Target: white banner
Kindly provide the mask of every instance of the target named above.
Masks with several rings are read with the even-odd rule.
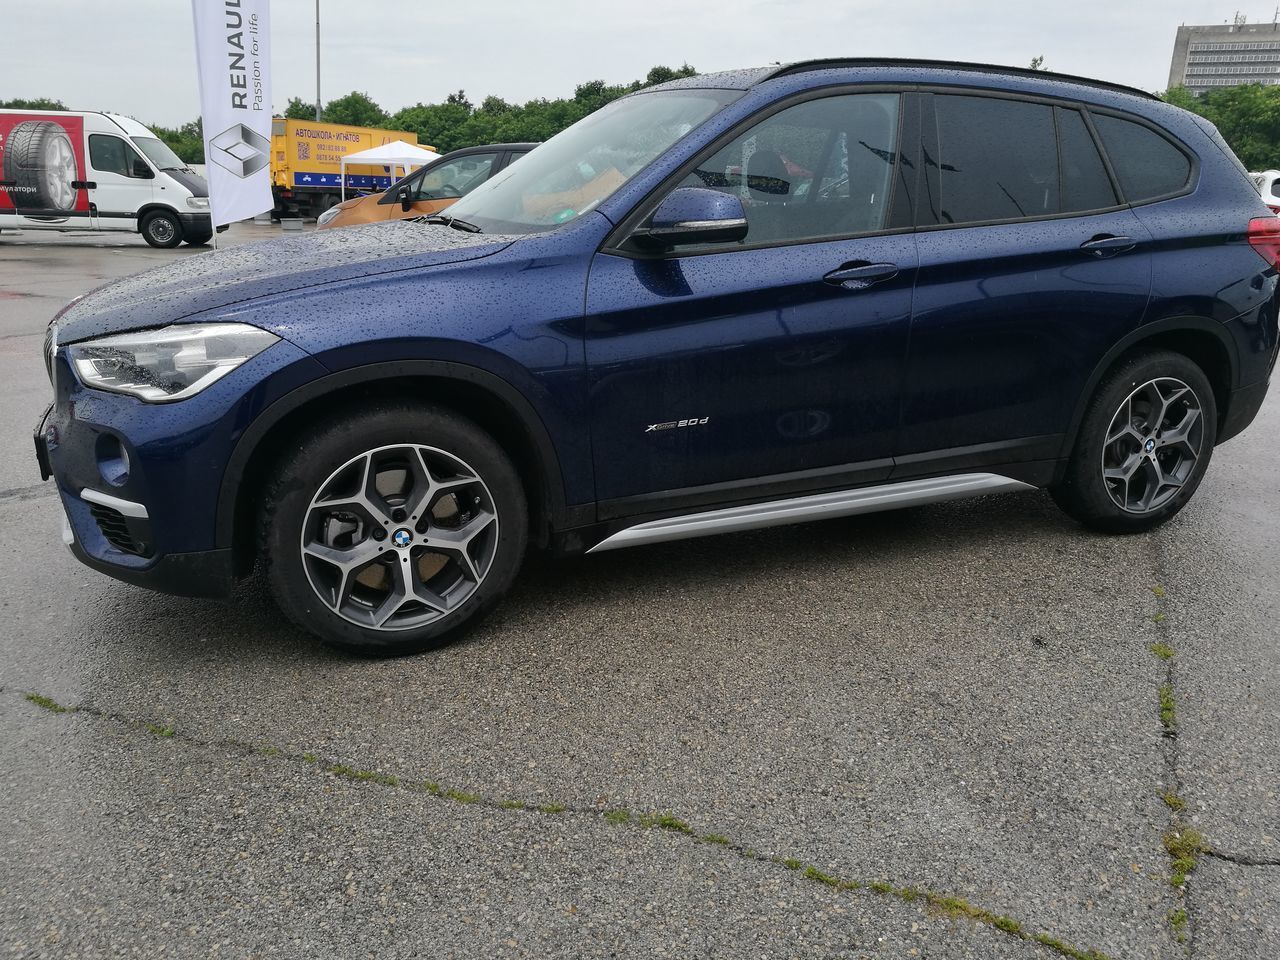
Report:
[[[252,217],[273,207],[270,177],[272,106],[270,83],[270,35],[269,0],[192,0],[206,163],[213,225],[217,226]]]

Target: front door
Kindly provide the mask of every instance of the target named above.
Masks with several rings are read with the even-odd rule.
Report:
[[[910,205],[906,187],[900,184],[899,119],[902,97],[890,92],[806,99],[753,123],[647,201],[652,207],[677,186],[712,187],[741,197],[750,227],[745,241],[671,250],[658,256],[629,251],[626,243],[596,255],[588,281],[586,345],[595,472],[602,517],[879,479],[890,474],[916,268],[915,244],[909,227],[891,232],[899,204]]]
[[[153,173],[139,152],[123,137],[107,134],[91,133],[89,137],[89,199],[95,214],[95,224],[102,229],[117,229],[136,230],[138,211],[153,198]]]
[[[404,211],[402,202],[388,193],[379,207],[385,214],[386,219],[406,218],[432,214],[443,210],[489,178],[499,155],[495,152],[470,154],[443,162],[437,162],[421,171],[410,183],[411,199],[410,210]]]

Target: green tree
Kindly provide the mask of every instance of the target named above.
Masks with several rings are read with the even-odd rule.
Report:
[[[305,101],[298,97],[294,97],[289,100],[283,115],[286,119],[305,120],[316,120],[316,110],[315,103]]]
[[[323,107],[322,116],[323,122],[372,127],[385,127],[389,119],[387,113],[364,92],[354,91],[344,96],[330,101]]]
[[[1045,59],[1043,55],[1039,55],[1032,58],[1030,62],[1029,69],[1033,71],[1040,71],[1044,70],[1044,63]]]
[[[29,99],[18,98],[0,101],[0,108],[9,109],[43,110],[64,111],[68,109],[62,101],[44,98]]]
[[[1244,165],[1253,171],[1280,167],[1280,87],[1255,84],[1243,84],[1236,86],[1216,88],[1196,98],[1184,87],[1172,88],[1161,95],[1166,101],[1199,114],[1214,124]]]

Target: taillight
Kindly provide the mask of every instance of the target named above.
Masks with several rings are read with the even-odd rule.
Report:
[[[1247,235],[1248,242],[1258,254],[1274,268],[1280,269],[1280,217],[1263,217],[1252,219],[1249,224]]]
[[[1270,204],[1268,202],[1267,206],[1274,214],[1280,215],[1280,205]]]

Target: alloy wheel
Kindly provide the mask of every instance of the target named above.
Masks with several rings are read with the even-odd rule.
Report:
[[[58,136],[48,141],[44,174],[46,191],[56,209],[63,210],[70,210],[74,207],[76,191],[72,184],[76,179],[76,160],[70,144],[64,137]]]
[[[492,496],[478,473],[460,458],[430,446],[404,444],[377,448],[356,456],[333,472],[320,486],[307,509],[302,528],[300,555],[309,581],[317,596],[331,611],[360,626],[380,630],[405,630],[424,626],[456,610],[474,594],[491,568],[498,544],[498,517]]]
[[[1158,378],[1139,386],[1121,403],[1108,428],[1103,450],[1101,467],[1105,485],[1113,502],[1127,513],[1142,514],[1160,509],[1175,497],[1192,476],[1201,453],[1204,429],[1202,404],[1193,389],[1176,378]]]

